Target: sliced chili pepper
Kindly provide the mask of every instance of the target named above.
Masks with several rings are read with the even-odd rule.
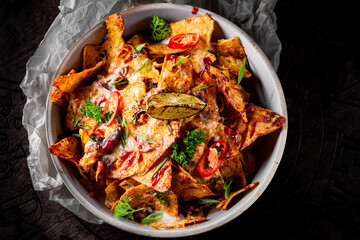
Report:
[[[197,167],[198,171],[202,177],[208,177],[214,174],[216,171],[220,166],[224,159],[225,154],[227,151],[228,146],[226,142],[223,140],[219,140],[212,144],[210,148],[209,147],[205,153],[204,153],[200,159]],[[221,151],[221,153],[217,161],[213,167],[209,166],[205,167],[205,160],[208,156],[211,148],[214,148],[219,151]]]
[[[110,96],[106,103],[105,104],[105,108],[104,106],[102,116],[104,119],[107,110],[108,108],[109,102],[112,97],[114,97],[116,105],[115,106],[115,110],[110,120],[106,123],[105,122],[105,126],[109,126],[115,118],[117,113],[119,109],[121,97],[119,92],[117,91],[113,91]]]
[[[168,47],[174,49],[186,49],[194,46],[198,44],[200,38],[198,34],[194,33],[187,33],[183,34],[179,34],[172,37],[169,42]]]
[[[104,131],[100,129],[96,129],[94,132],[94,134],[99,135],[102,137],[106,136],[105,135]]]

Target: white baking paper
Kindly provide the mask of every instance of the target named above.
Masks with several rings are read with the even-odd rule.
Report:
[[[84,220],[94,223],[100,223],[104,221],[99,219],[85,209],[71,194],[64,185],[49,156],[45,130],[45,110],[49,90],[58,68],[70,49],[82,36],[99,23],[108,15],[138,5],[163,2],[190,5],[206,9],[216,13],[235,23],[257,42],[269,59],[275,70],[279,67],[280,60],[281,44],[276,32],[276,16],[273,11],[277,0],[220,0],[216,1],[204,0],[143,0],[84,0],[80,1],[72,0],[60,0],[60,12],[50,27],[35,53],[28,61],[26,67],[26,74],[20,86],[27,98],[23,113],[23,124],[29,135],[29,155],[27,160],[34,189],[38,191],[49,190],[49,199],[59,203]]]

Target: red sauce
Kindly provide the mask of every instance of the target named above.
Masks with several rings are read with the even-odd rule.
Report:
[[[128,55],[130,56],[125,60],[125,64],[127,64],[133,60],[133,56],[132,55]]]
[[[136,158],[136,153],[133,153],[127,160],[123,169],[126,170],[131,166]]]
[[[176,66],[174,67],[172,67],[170,71],[170,72],[175,73],[177,68]]]
[[[198,8],[193,6],[191,13],[193,14],[197,14],[199,9]]]
[[[118,168],[120,167],[123,162],[127,159],[129,155],[133,153],[134,152],[124,151],[121,156],[120,159],[117,160],[116,163],[115,167]]]
[[[240,146],[242,147],[244,145],[247,135],[248,131],[248,127],[247,127],[244,132],[243,132]]]
[[[155,187],[163,176],[168,167],[165,163],[156,173],[151,179],[151,186],[152,188]]]
[[[253,124],[251,126],[250,135],[250,139],[254,134],[256,129],[257,121],[253,122]]]
[[[127,66],[123,68],[120,70],[120,73],[121,77],[125,78],[128,73],[129,69],[129,66]]]
[[[204,64],[207,65],[211,65],[212,63],[211,59],[209,57],[205,57],[203,60]]]

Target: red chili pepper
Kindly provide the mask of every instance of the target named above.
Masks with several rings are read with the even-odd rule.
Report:
[[[94,132],[94,134],[99,135],[102,137],[106,136],[105,135],[104,131],[100,129],[96,129]]]
[[[106,101],[105,106],[103,109],[102,117],[105,117],[106,111],[107,111],[110,99],[113,97],[115,98],[115,104],[116,102],[115,109],[115,110],[110,120],[106,123],[105,122],[105,126],[109,126],[115,118],[117,113],[119,109],[121,97],[119,92],[117,91],[113,91],[110,96],[108,100]]]
[[[194,33],[187,33],[183,34],[179,34],[172,37],[169,42],[168,47],[174,49],[186,49],[194,46],[198,43],[200,38],[198,34]]]
[[[220,140],[218,141],[217,141],[213,144],[211,146],[202,156],[200,159],[197,167],[198,171],[202,177],[208,177],[214,174],[216,171],[220,166],[224,159],[225,154],[227,151],[228,146],[226,142],[224,140]],[[204,166],[205,164],[204,160],[209,154],[211,148],[214,148],[218,150],[218,151],[221,150],[221,153],[216,163],[213,167],[208,166],[206,167]],[[221,148],[220,148],[222,145],[222,151]]]

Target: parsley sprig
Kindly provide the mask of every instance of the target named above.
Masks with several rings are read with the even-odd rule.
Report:
[[[171,146],[173,150],[170,156],[173,159],[180,163],[179,164],[183,166],[187,166],[191,163],[190,160],[195,154],[196,152],[196,147],[200,144],[206,140],[206,136],[205,131],[197,129],[193,129],[195,130],[189,131],[189,130],[185,132],[185,136],[182,140],[182,144],[180,145],[174,142]]]
[[[129,203],[132,199],[131,197],[123,196],[118,202],[114,209],[114,217],[118,218],[123,217],[128,219],[132,218],[133,214],[134,213],[143,210],[143,208],[135,209],[132,208]]]
[[[154,14],[150,22],[151,38],[153,41],[158,42],[166,38],[171,31],[171,29],[165,19]]]
[[[107,111],[106,110],[104,118],[103,116],[102,118],[103,108],[94,104],[88,99],[85,102],[85,107],[84,109],[81,105],[79,108],[79,110],[83,116],[90,117],[88,118],[94,117],[95,121],[98,123],[104,123],[110,120],[112,116],[114,113],[111,111]]]
[[[82,119],[78,116],[76,114],[75,116],[72,112],[71,115],[74,120],[74,124],[73,128],[75,131],[77,127],[79,127],[84,129],[88,129],[90,128],[86,125],[84,125],[80,120]]]

